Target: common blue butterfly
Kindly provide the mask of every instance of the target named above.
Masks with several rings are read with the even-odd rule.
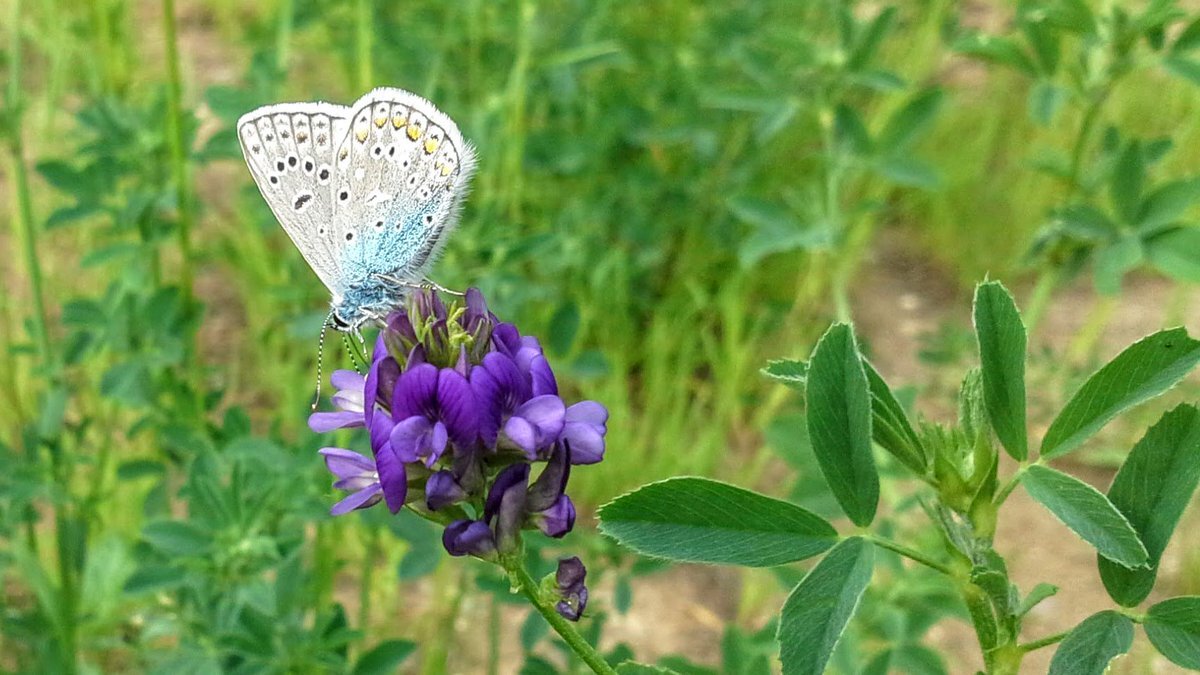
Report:
[[[248,167],[266,202],[303,257],[332,294],[331,318],[336,328],[353,332],[369,321],[379,322],[399,305],[409,290],[425,282],[425,273],[440,251],[457,221],[459,208],[476,163],[473,147],[464,140],[456,124],[425,98],[397,88],[376,88],[348,107],[322,102],[290,103],[266,106],[241,116],[236,129]]]

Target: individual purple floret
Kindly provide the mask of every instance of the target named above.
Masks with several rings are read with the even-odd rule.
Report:
[[[560,559],[556,574],[556,581],[557,589],[561,599],[556,605],[556,609],[560,615],[571,621],[578,621],[586,609],[588,598],[588,591],[585,584],[586,568],[578,557]]]

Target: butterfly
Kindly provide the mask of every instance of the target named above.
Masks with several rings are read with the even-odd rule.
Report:
[[[356,332],[367,322],[381,323],[415,286],[430,285],[424,275],[445,244],[458,219],[460,207],[476,163],[474,148],[463,138],[457,125],[425,98],[397,88],[375,88],[349,107],[323,102],[284,103],[259,108],[240,117],[236,130],[248,167],[265,201],[311,268],[332,294],[329,322],[339,330]]]

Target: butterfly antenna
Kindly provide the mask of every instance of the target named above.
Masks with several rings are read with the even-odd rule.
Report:
[[[331,311],[324,322],[319,336],[317,358],[317,373],[314,399],[310,407],[312,411],[316,411],[320,399],[323,371],[323,353],[326,331],[330,326],[330,322],[333,312]]]

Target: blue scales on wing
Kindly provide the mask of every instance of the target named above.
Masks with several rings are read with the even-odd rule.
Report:
[[[335,179],[333,187],[333,227],[340,243],[339,264],[342,286],[334,290],[334,308],[341,320],[352,325],[382,318],[399,304],[411,287],[424,281],[424,274],[442,248],[457,219],[458,212],[474,163],[474,151],[463,139],[456,124],[423,98],[397,89],[376,89],[359,100],[349,118],[349,127],[335,153]]]

